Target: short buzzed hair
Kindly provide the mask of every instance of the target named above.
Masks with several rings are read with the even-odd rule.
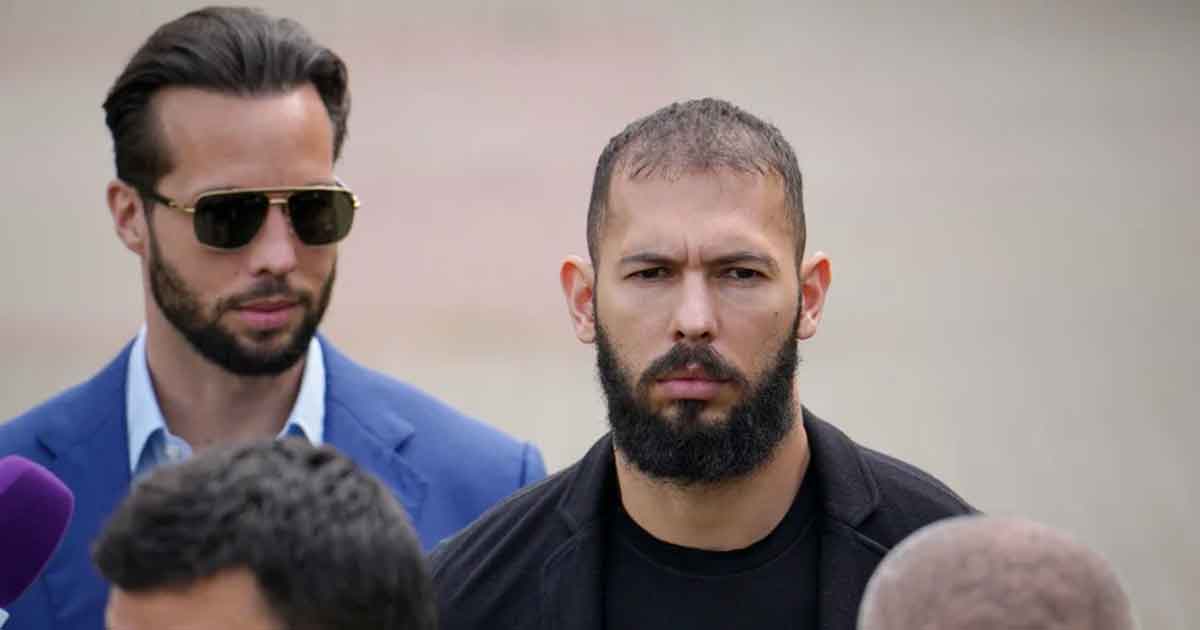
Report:
[[[1129,601],[1110,565],[1097,553],[1055,529],[1024,519],[975,515],[938,521],[910,536],[885,557],[868,584],[859,617],[859,630],[1132,630],[1135,626]]]
[[[599,244],[614,173],[621,174],[630,179],[656,177],[673,178],[684,174],[722,169],[780,177],[784,186],[787,206],[795,237],[797,268],[803,256],[806,235],[801,173],[792,147],[776,127],[726,101],[710,98],[705,98],[672,104],[632,123],[610,140],[600,156],[595,171],[587,220],[587,246],[593,262],[598,261]]]
[[[185,589],[226,569],[246,569],[254,575],[272,612],[290,630],[434,630],[437,624],[432,588],[419,544],[405,512],[385,486],[331,446],[314,447],[302,438],[289,438],[205,451],[182,463],[158,468],[137,482],[103,529],[93,549],[93,559],[103,578],[129,594]]]

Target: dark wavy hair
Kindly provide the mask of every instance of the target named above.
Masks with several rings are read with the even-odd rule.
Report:
[[[245,96],[281,93],[310,83],[315,87],[329,115],[334,131],[334,160],[338,159],[347,131],[350,102],[347,67],[337,54],[316,42],[300,24],[287,18],[275,18],[255,9],[240,7],[209,7],[189,13],[158,28],[136,52],[109,91],[103,105],[114,146],[117,178],[151,189],[172,167],[170,155],[161,140],[151,98],[159,91],[171,86],[192,87]]]
[[[271,609],[289,630],[389,630],[434,630],[436,618],[432,589],[419,543],[403,510],[386,487],[331,447],[314,447],[300,437],[206,451],[180,464],[163,466],[137,482],[106,525],[93,548],[93,560],[104,578],[121,590],[138,593],[184,588],[224,570],[243,568],[253,573]]]

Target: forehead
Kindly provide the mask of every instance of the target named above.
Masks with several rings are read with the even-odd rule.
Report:
[[[230,569],[197,581],[187,587],[132,593],[113,587],[106,612],[106,630],[208,630],[214,628],[226,630],[276,630],[280,627],[265,600],[256,578],[247,569]]]
[[[795,248],[792,216],[786,204],[785,188],[781,177],[726,169],[700,171],[694,170],[671,176],[654,176],[631,178],[623,173],[614,174],[600,237],[600,250],[628,253],[632,250],[682,246],[724,249],[755,246],[770,249],[772,255],[781,256]]]
[[[333,144],[333,126],[318,93],[309,83],[285,92],[246,96],[188,87],[169,87],[155,94],[151,102],[161,146],[169,157],[172,174],[186,179],[199,178],[219,180],[216,184],[233,185],[293,185],[296,179],[319,177],[332,170]]]

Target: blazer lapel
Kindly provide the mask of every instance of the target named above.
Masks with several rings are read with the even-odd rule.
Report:
[[[107,599],[107,586],[91,563],[90,548],[107,519],[127,492],[130,483],[125,396],[125,379],[128,354],[128,349],[95,378],[81,387],[60,416],[39,435],[39,440],[55,456],[48,467],[75,493],[75,510],[62,544],[48,565],[42,577],[48,589],[49,601],[61,628],[99,628],[103,626],[102,613]]]
[[[376,430],[387,427],[387,422],[367,424],[345,407],[326,405],[326,440],[390,487],[414,523],[420,521],[421,507],[426,496],[428,483],[421,475],[407,464],[397,451],[404,438],[393,433]]]
[[[389,486],[416,526],[420,522],[422,506],[427,494],[428,482],[406,462],[399,452],[404,443],[411,438],[415,430],[412,424],[402,416],[399,410],[380,404],[367,385],[368,373],[339,352],[323,338],[319,337],[325,359],[326,373],[325,414],[325,441],[334,446]],[[437,541],[422,541],[423,546],[430,549]]]

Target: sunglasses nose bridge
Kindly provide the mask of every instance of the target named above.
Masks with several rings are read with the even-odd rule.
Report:
[[[266,209],[268,216],[264,218],[264,223],[270,220],[269,214],[272,206],[279,206],[281,212],[287,225],[288,232],[295,237],[299,238],[292,220],[290,201],[292,194],[291,191],[287,192],[267,193],[267,205]]]

